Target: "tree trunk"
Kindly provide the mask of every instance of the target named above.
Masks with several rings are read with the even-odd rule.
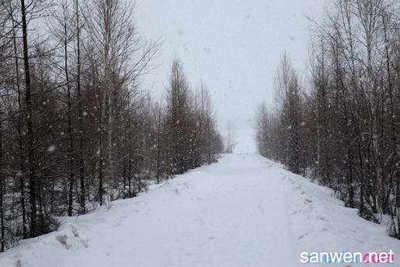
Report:
[[[19,165],[20,169],[18,173],[20,186],[20,195],[21,193],[20,201],[22,213],[22,229],[23,239],[27,238],[26,221],[25,193],[25,181],[24,177],[25,173],[24,162],[25,157],[24,153],[23,136],[22,132],[24,111],[23,111],[20,82],[20,75],[19,64],[17,43],[17,39],[15,31],[15,23],[16,22],[12,21],[13,48],[14,52],[16,81],[15,82],[17,91],[18,101],[18,113],[19,111],[18,118],[17,126],[18,138],[18,143]]]
[[[5,234],[4,215],[4,203],[5,183],[5,178],[3,168],[3,142],[2,121],[2,112],[0,109],[0,239],[1,237],[0,244],[0,252],[4,252],[5,248]]]
[[[77,95],[78,110],[79,136],[79,146],[78,150],[79,156],[79,170],[80,192],[80,213],[82,214],[86,213],[85,194],[86,196],[85,189],[84,164],[84,149],[83,130],[84,132],[83,123],[83,110],[82,106],[81,85],[81,67],[80,34],[81,29],[80,21],[79,0],[75,0],[76,30],[76,38],[77,60],[77,75],[76,79]]]
[[[29,183],[30,197],[31,215],[30,213],[31,225],[30,234],[32,238],[33,237],[37,236],[40,232],[38,228],[37,221],[37,189],[35,173],[34,135],[33,128],[33,114],[31,94],[31,86],[28,45],[28,37],[27,26],[26,13],[25,0],[21,0],[21,13],[22,21],[23,43],[23,53],[25,76],[25,96],[26,114],[25,114],[27,126],[28,150],[28,173]]]
[[[68,42],[67,19],[65,13],[63,19],[64,57],[64,69],[66,81],[67,91],[67,129],[69,141],[69,149],[68,153],[69,161],[69,180],[68,203],[68,216],[73,216],[73,188],[75,179],[74,176],[74,142],[72,126],[72,108],[71,89],[68,66]]]

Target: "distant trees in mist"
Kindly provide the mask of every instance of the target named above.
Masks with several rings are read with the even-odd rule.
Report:
[[[231,122],[229,122],[226,128],[226,134],[224,139],[225,141],[225,146],[224,144],[225,149],[224,153],[233,153],[237,144],[238,141],[236,140],[238,139],[235,128]]]
[[[282,62],[277,73],[276,89],[279,101],[272,109],[261,106],[258,115],[257,140],[259,150],[262,155],[284,163],[293,172],[314,177],[323,184],[333,188],[339,198],[343,200],[348,207],[357,208],[361,217],[380,223],[384,214],[390,218],[389,234],[400,239],[400,69],[400,19],[399,2],[387,0],[334,0],[332,9],[321,24],[315,26],[313,34],[313,43],[310,55],[311,68],[310,83],[302,86],[298,83],[298,76],[291,65],[287,56],[283,56]]]
[[[223,148],[221,138],[216,129],[214,115],[209,94],[204,86],[196,91],[191,89],[183,71],[182,65],[176,60],[172,66],[166,101],[154,101],[140,86],[140,77],[148,70],[152,59],[159,49],[157,44],[145,41],[137,33],[133,18],[135,9],[128,1],[116,0],[63,0],[51,1],[0,0],[0,251],[7,249],[23,238],[34,237],[53,230],[57,227],[56,216],[85,214],[108,199],[129,198],[144,190],[148,181],[153,180],[158,182],[171,176],[214,161]],[[47,23],[48,29],[42,27]]]

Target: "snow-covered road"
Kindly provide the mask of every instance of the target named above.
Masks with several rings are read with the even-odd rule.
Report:
[[[76,266],[93,267],[111,266],[170,267],[174,266],[197,267],[233,267],[256,266],[289,267],[301,266],[299,256],[301,251],[381,251],[392,249],[397,256],[400,252],[400,242],[385,236],[385,226],[372,224],[357,217],[355,210],[344,208],[341,202],[333,198],[330,190],[311,183],[307,180],[283,170],[281,166],[254,154],[233,154],[223,156],[218,163],[197,169],[160,185],[152,186],[149,191],[134,199],[113,202],[111,209],[101,209],[91,214],[72,219],[66,219],[59,231],[32,240],[24,241],[21,246],[0,255],[0,266],[19,266],[50,267],[72,267]],[[400,266],[398,263],[391,266]]]

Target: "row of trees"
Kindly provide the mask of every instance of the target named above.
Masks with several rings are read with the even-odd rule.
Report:
[[[287,56],[284,56],[277,77],[278,105],[271,110],[264,106],[259,110],[257,139],[260,152],[265,156],[283,162],[293,172],[317,178],[322,184],[332,187],[347,206],[358,209],[361,217],[380,223],[384,214],[390,218],[389,234],[400,239],[400,47],[400,14],[398,2],[387,0],[335,0],[330,13],[326,15],[324,22],[315,26],[313,33],[313,44],[310,55],[311,69],[311,83],[303,89],[299,85],[297,75],[293,69]]]
[[[153,56],[157,53],[158,45],[144,40],[137,33],[133,18],[134,6],[123,0],[59,0],[50,2],[43,0],[0,0],[0,252],[12,246],[20,239],[34,237],[53,230],[57,225],[54,216],[83,214],[110,199],[133,197],[144,189],[148,180],[160,181],[171,176],[214,161],[223,148],[221,139],[216,130],[210,97],[204,86],[197,93],[191,90],[179,62],[173,62],[167,98],[160,102],[153,101],[139,86],[140,77],[147,70]]]

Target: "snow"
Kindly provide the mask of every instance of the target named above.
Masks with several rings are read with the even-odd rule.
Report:
[[[385,225],[378,225],[365,221],[357,216],[356,210],[343,207],[343,203],[332,196],[331,190],[312,183],[308,180],[290,173],[277,164],[265,159],[257,154],[238,154],[224,155],[218,163],[196,169],[159,185],[153,185],[149,191],[133,199],[113,202],[106,208],[101,208],[90,214],[74,218],[64,218],[59,230],[44,236],[22,242],[20,246],[0,255],[0,267],[17,266],[17,261],[24,267],[65,267],[78,266],[93,267],[132,266],[150,267],[164,266],[217,267],[256,266],[286,267],[305,266],[300,264],[299,257],[301,251],[348,251],[359,252],[393,250],[396,256],[400,253],[399,241],[390,238],[385,234]],[[400,266],[398,262],[391,266]]]
[[[237,143],[234,149],[235,154],[236,153],[256,153],[257,151],[256,138],[255,131],[251,128],[247,129],[246,128],[242,129],[237,129],[236,132],[236,136],[240,136],[240,139],[236,138]]]
[[[50,145],[47,149],[48,152],[51,153],[55,152],[56,148],[56,146],[54,145]]]

